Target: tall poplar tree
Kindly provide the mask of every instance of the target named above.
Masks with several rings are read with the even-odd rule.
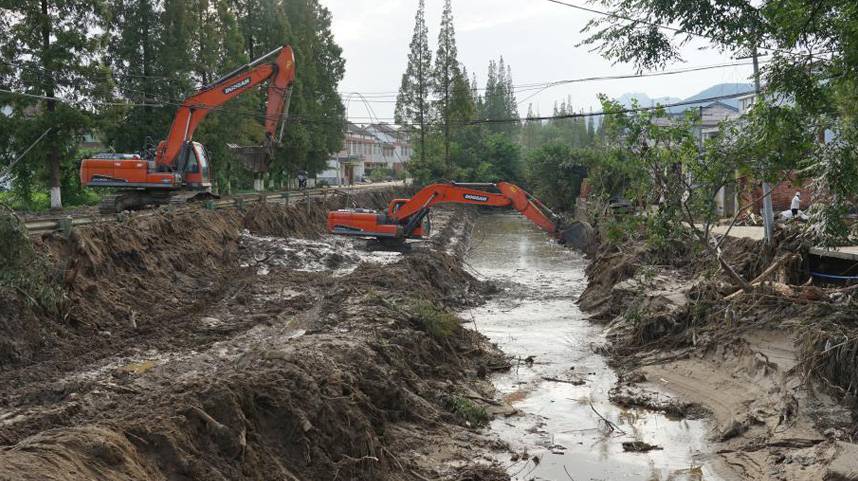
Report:
[[[76,186],[75,180],[63,174],[63,165],[72,163],[81,129],[89,123],[90,115],[78,105],[63,104],[53,98],[60,97],[83,101],[91,99],[98,86],[107,79],[98,63],[98,40],[92,28],[103,26],[103,5],[101,1],[21,0],[3,2],[4,31],[0,38],[0,52],[4,61],[14,66],[14,71],[8,79],[8,85],[19,91],[47,97],[39,100],[12,100],[18,108],[14,115],[19,118],[16,127],[22,137],[38,137],[32,133],[51,128],[50,132],[20,167],[34,174],[39,171],[31,159],[45,159],[52,208],[62,208],[62,186]],[[30,202],[29,186],[23,200]]]
[[[295,49],[297,70],[289,112],[290,121],[286,129],[285,145],[275,162],[275,176],[289,175],[300,169],[313,173],[324,170],[331,155],[339,150],[342,146],[346,124],[345,111],[342,100],[337,90],[345,72],[345,61],[342,56],[342,49],[335,42],[331,28],[332,20],[330,11],[317,0],[289,0],[284,6],[290,29],[287,39]],[[261,51],[270,50],[278,45],[267,45]]]
[[[488,70],[488,75],[482,117],[488,119],[511,119],[519,117],[510,68],[501,56],[497,62],[490,60]],[[502,122],[487,125],[489,131],[506,135],[511,138],[518,128],[517,124],[510,122]]]
[[[430,117],[431,101],[432,69],[432,62],[428,39],[428,30],[425,20],[425,0],[419,0],[418,8],[415,19],[415,23],[406,70],[402,77],[401,84],[397,97],[395,111],[395,121],[402,125],[416,126],[419,130],[419,154],[421,164],[426,162],[426,140]]]
[[[445,0],[438,40],[438,46],[433,74],[433,88],[436,96],[435,109],[438,121],[442,130],[444,141],[444,158],[447,168],[452,170],[452,162],[450,149],[451,137],[451,115],[453,111],[453,95],[456,83],[462,81],[462,74],[458,60],[458,56],[452,10],[451,0]]]
[[[132,108],[116,106],[103,112],[102,129],[109,144],[120,152],[135,152],[144,147],[144,140],[148,137],[156,141],[162,133],[163,124],[169,122],[171,110],[156,106],[162,98],[178,97],[180,93],[174,90],[182,87],[176,83],[179,77],[175,72],[165,73],[161,59],[164,37],[164,23],[162,17],[163,4],[157,0],[112,0],[109,4],[111,15],[105,35],[106,53],[105,60],[111,71],[117,94],[121,97],[144,107]]]

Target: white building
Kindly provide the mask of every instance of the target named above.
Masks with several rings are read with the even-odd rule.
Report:
[[[406,133],[388,124],[382,123],[363,126],[350,123],[347,126],[343,149],[328,161],[328,169],[318,175],[318,180],[327,182],[332,185],[348,184],[363,181],[368,178],[371,172],[376,169],[384,169],[391,175],[395,176],[404,170],[413,152]]]

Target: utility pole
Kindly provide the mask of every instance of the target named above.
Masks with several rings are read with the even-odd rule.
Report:
[[[772,202],[772,193],[770,184],[764,179],[762,183],[763,197],[763,216],[765,236],[765,242],[771,244],[773,241],[774,216]],[[755,104],[761,101],[761,89],[758,56],[756,44],[754,44],[752,52],[753,58],[753,63],[755,90]]]

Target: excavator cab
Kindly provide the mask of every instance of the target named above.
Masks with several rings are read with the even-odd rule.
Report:
[[[184,184],[189,188],[196,190],[207,190],[211,188],[211,183],[209,175],[210,171],[209,162],[207,152],[204,146],[198,142],[189,142],[186,151],[183,172],[183,176]]]

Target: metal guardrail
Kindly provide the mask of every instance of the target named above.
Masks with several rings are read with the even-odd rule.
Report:
[[[290,204],[303,199],[324,198],[331,196],[351,195],[356,193],[394,187],[402,183],[382,183],[351,186],[346,188],[326,188],[294,191],[287,191],[268,193],[255,193],[238,195],[227,198],[181,205],[172,207],[172,212],[181,212],[204,208],[217,209],[240,207],[257,203],[280,204]],[[93,216],[82,216],[76,217],[72,215],[59,218],[25,221],[25,225],[30,235],[36,235],[61,231],[69,231],[76,227],[109,222],[117,222],[124,219],[148,217],[165,211],[161,209],[153,209],[136,212]]]

